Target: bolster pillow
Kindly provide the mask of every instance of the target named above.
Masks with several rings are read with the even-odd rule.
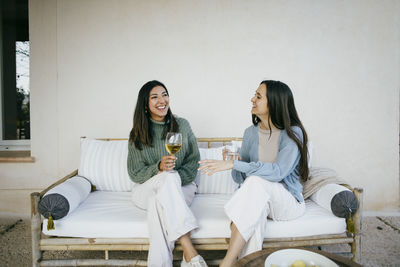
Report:
[[[48,230],[54,229],[53,220],[57,220],[62,218],[79,206],[79,204],[85,200],[91,191],[91,183],[85,178],[79,176],[75,176],[56,186],[47,192],[41,199],[38,207],[39,211],[44,217],[48,219],[48,224],[47,226]]]
[[[332,212],[335,216],[343,218],[349,218],[349,215],[354,215],[358,208],[358,202],[356,197],[352,191],[345,187],[337,184],[328,184],[321,187],[318,191],[313,194],[310,198],[319,205]]]

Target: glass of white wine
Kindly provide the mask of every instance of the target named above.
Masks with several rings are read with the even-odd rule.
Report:
[[[181,149],[182,145],[182,135],[181,133],[173,132],[168,132],[166,136],[165,142],[165,146],[167,151],[170,155],[175,155]],[[175,171],[170,171],[173,172],[177,172]]]

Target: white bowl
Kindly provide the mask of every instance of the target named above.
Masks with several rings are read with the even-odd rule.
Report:
[[[320,267],[338,267],[338,265],[331,260],[324,256],[310,251],[298,249],[282,249],[284,250],[279,250],[269,255],[266,259],[265,263],[265,267],[269,267],[273,264],[280,267],[290,267],[296,260],[300,260],[304,262],[308,266],[312,265],[316,265]]]

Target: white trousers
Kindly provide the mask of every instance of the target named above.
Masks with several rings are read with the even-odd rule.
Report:
[[[138,207],[147,211],[147,220],[149,232],[149,238],[150,244],[148,258],[148,267],[172,267],[173,255],[174,244],[177,239],[183,235],[198,227],[196,220],[189,207],[194,197],[197,187],[194,183],[185,186],[181,186],[181,180],[178,172],[171,173],[169,172],[163,172],[154,176],[142,184],[135,184],[132,190],[132,201]]]
[[[305,202],[299,203],[293,195],[286,189],[282,183],[272,182],[257,176],[249,176],[239,189],[234,194],[225,206],[225,211],[229,218],[236,226],[246,243],[239,256],[239,258],[243,257],[255,251],[261,250],[265,234],[267,219],[268,216],[274,220],[291,220],[303,215],[305,211]]]

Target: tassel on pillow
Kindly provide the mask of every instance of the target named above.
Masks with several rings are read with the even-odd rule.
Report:
[[[54,226],[54,222],[52,218],[51,213],[49,213],[47,228],[48,232],[50,230],[54,230],[55,228]]]
[[[355,232],[355,227],[354,223],[352,219],[352,215],[351,212],[349,212],[348,217],[346,221],[347,228],[346,226],[347,233],[348,232],[354,234]]]

